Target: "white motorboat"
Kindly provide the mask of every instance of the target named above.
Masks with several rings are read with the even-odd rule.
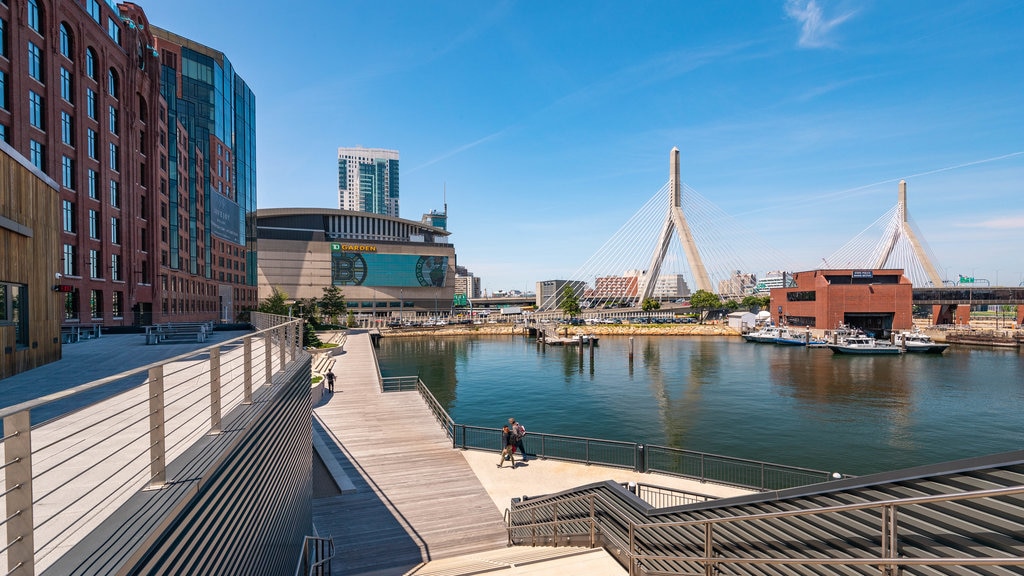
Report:
[[[897,355],[903,352],[902,348],[888,342],[880,341],[865,335],[852,335],[838,342],[826,345],[834,354],[887,355]]]
[[[744,339],[749,342],[762,343],[775,343],[780,338],[791,338],[790,333],[786,327],[774,326],[765,326],[758,330],[743,335]]]
[[[924,353],[941,354],[950,346],[945,343],[936,342],[928,335],[916,330],[911,332],[901,332],[894,334],[894,344],[902,348],[909,353]]]

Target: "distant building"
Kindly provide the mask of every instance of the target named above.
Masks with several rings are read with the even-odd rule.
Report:
[[[323,208],[258,209],[253,225],[260,242],[259,277],[260,296],[265,299],[276,288],[295,300],[322,298],[324,288],[334,285],[340,288],[350,311],[362,318],[375,318],[446,315],[452,310],[455,291],[455,247],[448,242],[449,231],[416,222],[382,215]]]
[[[556,309],[560,306],[563,299],[562,295],[566,286],[570,286],[578,298],[582,298],[586,288],[586,283],[582,281],[566,280],[545,280],[536,283],[535,302],[539,309],[551,310]]]
[[[460,266],[456,266],[454,285],[455,294],[463,294],[470,300],[481,296],[481,279],[473,275],[467,268]]]
[[[718,287],[718,294],[723,297],[740,299],[754,292],[757,285],[757,279],[755,275],[751,273],[742,273],[738,270],[727,279],[720,281]],[[774,287],[781,287],[781,281],[779,285]],[[766,285],[766,289],[769,289]]]
[[[634,299],[638,296],[639,281],[640,275],[629,275],[627,276],[613,276],[599,277],[595,279],[595,286],[593,290],[586,291],[586,298],[602,301],[624,299]]]
[[[671,275],[661,275],[657,280],[652,295],[655,299],[671,299],[684,298],[690,296],[690,290],[683,276],[679,274],[673,274]]]
[[[795,285],[791,275],[784,271],[774,271],[768,272],[765,277],[757,282],[754,290],[756,295],[767,295],[772,289],[776,288],[791,287]]]
[[[338,148],[338,208],[344,210],[375,213],[399,218],[399,151],[393,150],[356,147],[354,148]]]
[[[772,289],[770,309],[775,324],[823,329],[836,329],[842,324],[860,328],[880,338],[887,337],[891,331],[911,329],[912,325],[913,286],[901,269],[847,270],[818,270],[794,273],[791,277],[794,281],[789,287]]]

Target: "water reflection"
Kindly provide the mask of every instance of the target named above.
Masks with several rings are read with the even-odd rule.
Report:
[[[750,344],[732,338],[633,337],[634,360],[630,362],[628,337],[602,337],[599,348],[543,347],[526,338],[478,337],[384,338],[379,354],[383,375],[419,375],[458,423],[497,427],[511,415],[523,421],[531,430],[674,446],[708,452],[858,474],[1016,449],[1024,443],[1024,427],[1019,416],[1024,406],[1024,364],[1017,352],[954,348],[942,356],[850,357],[833,355],[829,351]]]

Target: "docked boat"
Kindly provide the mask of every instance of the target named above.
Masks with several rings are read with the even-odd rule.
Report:
[[[775,339],[775,343],[780,345],[797,346],[823,347],[827,341],[813,338],[808,330],[802,333],[794,331],[779,336]]]
[[[911,332],[901,332],[894,334],[894,344],[902,348],[909,353],[924,353],[941,354],[950,346],[945,343],[936,342],[928,335],[918,331]]]
[[[766,325],[759,330],[742,335],[744,339],[749,342],[762,343],[775,343],[780,338],[790,338],[790,334],[787,328],[783,327]]]
[[[897,355],[903,352],[902,348],[888,342],[880,341],[865,335],[854,335],[843,340],[828,344],[827,346],[834,354],[887,355]]]

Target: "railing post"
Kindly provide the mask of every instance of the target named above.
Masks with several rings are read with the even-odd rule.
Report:
[[[596,525],[595,502],[595,495],[590,493],[589,499],[590,511],[589,509],[590,517],[590,547],[593,548],[596,546]]]
[[[636,576],[638,566],[635,557],[636,553],[635,532],[635,523],[631,520],[629,520],[628,530],[629,550],[628,548],[629,576]]]
[[[165,440],[164,430],[165,426],[164,375],[163,364],[149,369],[150,417],[150,431],[151,477],[149,488],[158,488],[164,485],[166,481]]]
[[[557,548],[558,545],[558,534],[559,530],[558,513],[558,507],[559,503],[557,501],[553,503],[552,521],[553,529],[553,540],[552,545]]]
[[[881,509],[881,518],[882,522],[881,531],[881,556],[883,561],[880,565],[881,573],[885,576],[896,576],[898,573],[898,566],[889,562],[894,558],[896,554],[898,537],[897,532],[897,510],[895,505],[883,505]]]
[[[709,522],[704,525],[704,569],[705,576],[713,576],[715,572],[714,565],[711,560],[714,556],[713,545],[713,524]]]
[[[210,396],[211,428],[210,433],[215,435],[222,432],[221,421],[221,373],[220,346],[210,348]]]
[[[252,404],[252,380],[253,368],[252,363],[253,359],[252,354],[252,336],[244,337],[244,367],[243,390],[243,404]]]
[[[276,330],[278,334],[279,346],[279,355],[280,363],[279,368],[282,372],[285,368],[286,362],[287,338],[287,325],[281,325]]]
[[[765,472],[765,464],[762,462],[760,466],[761,477],[760,482],[760,486],[763,491],[767,489],[766,483]]]
[[[273,350],[272,339],[273,330],[268,329],[264,333],[265,368],[265,383],[268,387],[272,385],[272,360]]]
[[[31,432],[30,411],[25,410],[3,418],[5,436],[3,440],[4,452],[6,504],[6,516],[8,520],[6,531],[8,547],[6,551],[8,563],[6,568],[9,575],[28,576],[34,575],[34,528],[33,509]]]

